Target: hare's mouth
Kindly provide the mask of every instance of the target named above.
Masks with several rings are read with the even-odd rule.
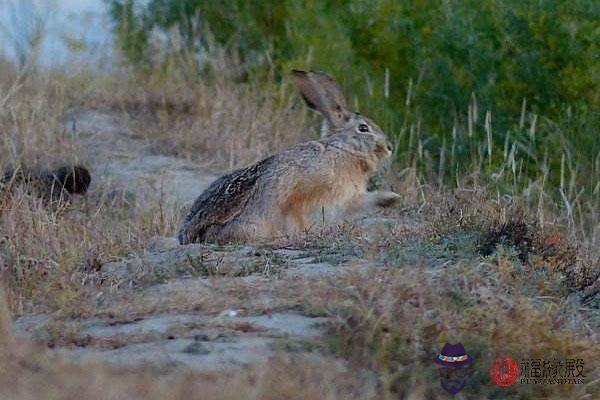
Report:
[[[381,144],[377,144],[375,149],[375,153],[379,159],[383,159],[388,158],[392,155],[392,148],[390,144],[388,143],[379,143]]]

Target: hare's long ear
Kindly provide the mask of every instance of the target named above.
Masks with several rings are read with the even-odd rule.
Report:
[[[323,72],[292,70],[292,77],[295,84],[308,106],[320,112],[325,116],[332,128],[342,128],[351,117],[351,113],[347,110],[345,98],[341,90],[335,80]]]

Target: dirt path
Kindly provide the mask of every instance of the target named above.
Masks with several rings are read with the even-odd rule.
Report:
[[[204,371],[219,370],[256,362],[281,352],[289,352],[321,357],[317,350],[321,345],[322,334],[329,325],[327,318],[313,315],[303,315],[297,311],[298,297],[293,296],[301,289],[302,279],[307,278],[306,285],[316,278],[361,268],[357,262],[334,264],[317,260],[301,251],[286,249],[267,250],[248,247],[234,248],[210,247],[202,245],[188,245],[150,253],[143,257],[105,264],[101,270],[107,286],[117,288],[100,297],[95,315],[86,319],[58,319],[48,315],[24,316],[15,321],[15,327],[22,335],[49,343],[62,355],[78,360],[99,358],[118,364],[132,365],[148,362],[160,367],[185,366]],[[125,289],[135,287],[134,291]]]
[[[163,155],[153,151],[149,143],[130,129],[131,122],[122,115],[97,111],[80,111],[72,114],[68,119],[69,128],[74,131],[78,138],[82,162],[91,169],[94,179],[92,190],[99,192],[104,188],[109,188],[113,196],[121,196],[129,201],[138,209],[143,209],[149,205],[162,201],[167,209],[173,209],[195,199],[216,177],[195,164],[179,158]]]

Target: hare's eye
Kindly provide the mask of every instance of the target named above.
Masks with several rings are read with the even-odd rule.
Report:
[[[366,124],[360,124],[358,127],[359,132],[369,132],[369,126]]]

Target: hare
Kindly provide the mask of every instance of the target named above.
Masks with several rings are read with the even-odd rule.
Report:
[[[21,168],[10,169],[0,176],[0,187],[10,188],[17,184],[27,184],[31,185],[34,194],[47,201],[54,202],[61,200],[71,200],[71,195],[76,194],[82,195],[86,193],[91,181],[91,176],[89,171],[85,167],[66,165],[51,171],[34,172],[30,170]]]
[[[369,119],[356,112],[348,111],[344,97],[336,81],[323,72],[292,70],[292,79],[307,105],[325,116],[327,134],[319,140],[305,142],[264,159],[250,166],[236,170],[216,180],[198,197],[182,224],[178,234],[179,243],[271,240],[283,235],[305,232],[309,228],[311,218],[319,214],[324,207],[337,209],[343,212],[352,212],[377,206],[390,206],[400,198],[398,194],[386,191],[366,192],[368,179],[377,169],[380,162],[392,155],[392,149],[384,132]]]

